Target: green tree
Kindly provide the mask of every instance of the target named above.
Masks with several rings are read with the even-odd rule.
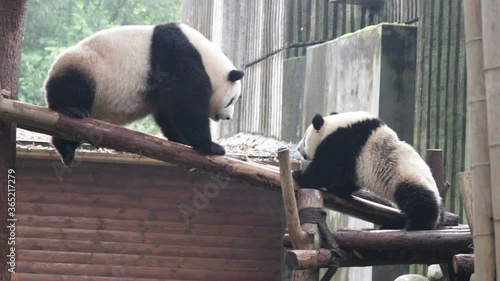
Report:
[[[135,24],[158,24],[180,20],[181,0],[70,0],[66,1],[44,0],[28,0],[28,10],[25,25],[23,44],[19,96],[19,100],[32,104],[46,106],[43,88],[43,84],[51,64],[60,52],[91,34],[100,30],[117,26]],[[141,122],[137,122],[130,126],[133,129],[152,134],[158,134],[159,130],[150,117]]]

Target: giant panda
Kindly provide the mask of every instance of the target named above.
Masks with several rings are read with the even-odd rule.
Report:
[[[167,139],[191,146],[202,154],[225,155],[224,147],[212,142],[208,118],[218,121],[232,118],[235,104],[240,95],[243,72],[237,69],[218,47],[193,28],[179,22],[154,26],[142,25],[117,27],[98,32],[62,52],[56,59],[50,69],[44,87],[49,108],[76,118],[91,117],[119,125],[124,125],[152,114]],[[74,158],[78,142],[54,138],[52,141],[64,164],[70,165]]]
[[[335,113],[326,117],[316,114],[297,148],[304,159],[310,162],[305,170],[298,170],[293,172],[293,178],[302,187],[324,189],[342,195],[350,194],[362,187],[394,202],[408,217],[406,230],[434,230],[443,217],[442,201],[436,184],[429,167],[412,146],[400,140],[394,131],[379,119],[367,112],[355,112]]]

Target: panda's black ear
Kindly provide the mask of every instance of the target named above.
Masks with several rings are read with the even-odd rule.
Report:
[[[244,76],[244,72],[239,70],[231,70],[228,75],[228,81],[234,82],[240,80]]]
[[[322,116],[323,115],[317,114],[313,117],[312,124],[315,130],[319,131],[323,125],[324,124],[324,120]]]
[[[337,115],[339,113],[337,112],[331,112],[330,115]]]

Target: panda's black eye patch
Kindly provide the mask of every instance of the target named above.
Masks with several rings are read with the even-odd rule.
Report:
[[[234,101],[234,96],[225,107],[226,108],[230,106]]]

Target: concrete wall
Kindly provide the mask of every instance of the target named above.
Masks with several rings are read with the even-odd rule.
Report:
[[[418,0],[386,0],[381,7],[373,9],[361,6],[332,3],[328,0],[278,0],[274,1],[258,0],[241,0],[237,1],[223,0],[183,0],[182,21],[189,24],[220,45],[223,50],[238,68],[245,69],[246,75],[243,80],[243,96],[237,107],[235,118],[228,122],[213,123],[213,132],[215,137],[227,137],[241,131],[261,134],[287,140],[296,141],[297,133],[293,139],[294,132],[301,129],[295,121],[283,122],[290,113],[281,111],[290,103],[290,95],[283,90],[288,90],[291,82],[300,87],[297,82],[283,79],[305,72],[304,65],[285,64],[286,59],[306,56],[307,47],[326,42],[347,33],[356,31],[369,25],[384,21],[399,22],[413,22],[417,18]],[[300,109],[300,97],[295,96],[299,99],[293,101]]]
[[[412,26],[403,26],[386,24],[369,27],[351,34],[345,35],[332,41],[307,48],[304,99],[302,117],[302,132],[310,123],[315,113],[328,114],[334,111],[338,112],[360,110],[365,110],[379,116],[390,126],[400,134],[401,138],[411,143],[413,136],[413,121],[416,68],[416,28]]]

